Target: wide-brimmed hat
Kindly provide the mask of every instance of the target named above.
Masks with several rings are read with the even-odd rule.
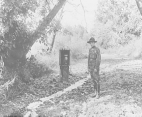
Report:
[[[93,38],[95,37],[91,37],[89,41],[86,43],[91,43],[92,42],[96,43],[97,41]]]

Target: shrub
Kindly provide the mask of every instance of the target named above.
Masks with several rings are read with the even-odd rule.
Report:
[[[38,78],[43,76],[44,74],[49,73],[52,71],[49,69],[44,65],[39,63],[39,61],[37,61],[35,57],[31,57],[30,61],[28,62],[27,67],[28,68],[24,70],[26,70],[28,72],[27,70],[28,69],[29,70],[30,74],[32,77],[33,78]]]
[[[55,47],[54,49],[56,52],[63,48],[66,48],[71,50],[71,58],[75,60],[79,59],[83,59],[86,55],[88,47],[87,45],[87,41],[84,39],[79,38],[81,37],[75,36],[65,36],[59,35],[56,40],[57,40],[54,47]]]

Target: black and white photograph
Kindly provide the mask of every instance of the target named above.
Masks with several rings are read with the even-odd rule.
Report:
[[[0,117],[142,117],[142,0],[0,0]]]

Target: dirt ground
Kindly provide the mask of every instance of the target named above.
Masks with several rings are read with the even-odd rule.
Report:
[[[70,67],[70,73],[75,76],[70,77],[70,81],[76,81],[71,83],[71,85],[65,85],[67,86],[62,88],[67,90],[65,90],[60,92],[56,91],[57,92],[48,95],[44,95],[41,97],[32,96],[28,96],[29,98],[27,99],[29,102],[22,107],[24,107],[28,106],[31,102],[35,102],[36,109],[36,113],[40,116],[53,117],[142,117],[142,98],[141,100],[142,92],[142,60],[131,60],[127,58],[120,58],[115,55],[111,56],[107,55],[103,55],[102,58],[100,77],[101,77],[101,95],[99,99],[94,99],[91,95],[93,92],[93,87],[91,79],[86,77],[88,76],[84,73],[87,71],[87,59],[83,60],[80,61],[76,63],[72,63]],[[41,105],[37,106],[37,100],[41,99],[43,100]],[[14,101],[10,103],[12,103],[18,106],[18,101]],[[48,99],[51,95],[53,97],[49,99]],[[35,114],[31,115],[33,116],[33,117],[37,115]],[[53,94],[58,93],[58,96]],[[26,116],[27,111],[24,113]],[[48,97],[46,98],[43,99],[43,97]],[[19,101],[20,102],[21,101],[21,97]],[[32,98],[30,101],[28,100]]]

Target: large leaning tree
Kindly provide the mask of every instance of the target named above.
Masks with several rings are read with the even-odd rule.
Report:
[[[16,71],[19,77],[24,81],[23,68],[27,62],[26,55],[35,41],[44,35],[44,33],[47,27],[62,7],[66,1],[67,0],[56,0],[56,5],[52,5],[53,0],[0,0],[0,50],[0,56],[2,56],[3,57],[4,65],[10,71]],[[29,19],[31,19],[30,23],[28,24]],[[31,23],[33,20],[33,24]]]
[[[142,15],[142,0],[135,0],[136,2],[136,4],[141,15]]]

